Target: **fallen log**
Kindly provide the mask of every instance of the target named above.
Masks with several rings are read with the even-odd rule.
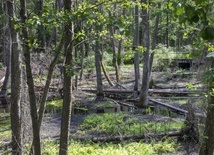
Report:
[[[160,139],[164,137],[174,137],[181,136],[181,132],[179,131],[172,131],[174,132],[160,133],[151,133],[136,135],[128,135],[112,136],[98,137],[88,136],[78,137],[80,136],[74,137],[70,137],[70,139],[73,139],[79,141],[91,141],[96,143],[99,142],[119,142],[129,140],[135,140],[135,141],[139,140],[143,140],[151,138],[158,138]]]
[[[159,101],[154,100],[150,98],[149,97],[149,101],[159,106],[162,106],[166,108],[171,111],[176,112],[176,113],[184,115],[188,113],[188,111],[186,110],[184,110],[180,108],[167,104]]]
[[[148,89],[149,93],[160,94],[182,94],[180,95],[184,94],[183,95],[187,94],[185,95],[190,94],[201,94],[202,90],[196,90],[180,89],[149,89],[149,91]],[[131,89],[104,89],[103,92],[106,93],[132,93],[135,92]],[[95,89],[82,88],[81,90],[84,91],[94,93],[96,93],[97,90]],[[140,92],[139,90],[138,93]]]

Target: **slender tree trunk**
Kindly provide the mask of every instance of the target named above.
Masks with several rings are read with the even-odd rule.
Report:
[[[133,44],[133,50],[135,51],[134,56],[134,62],[135,78],[134,93],[134,97],[137,97],[138,93],[138,87],[139,83],[140,71],[139,62],[140,64],[139,57],[139,51],[137,51],[137,49],[139,45],[139,33],[140,35],[139,28],[139,8],[137,4],[135,7],[135,34]]]
[[[213,155],[214,153],[214,120],[214,91],[213,93],[214,85],[214,81],[209,81],[209,94],[207,110],[207,115],[206,120],[204,133],[203,138],[204,138],[200,149],[200,155]],[[206,62],[211,62],[210,69],[211,67],[213,72],[214,66],[214,58],[212,57]]]
[[[21,109],[20,107],[21,115],[21,129],[22,143],[22,147],[24,148],[31,142],[33,137],[32,130],[32,122],[30,112],[29,98],[28,91],[27,83],[26,78],[26,69],[25,65],[22,64],[22,84],[21,93]],[[26,153],[28,150],[24,149],[23,148],[23,154],[27,154]],[[25,150],[25,152],[24,151]]]
[[[37,110],[36,101],[36,97],[34,88],[34,84],[32,72],[31,66],[30,49],[29,45],[28,44],[29,39],[28,35],[28,31],[26,27],[23,26],[26,24],[26,1],[24,0],[20,0],[20,13],[21,21],[23,25],[22,29],[23,47],[24,54],[25,60],[26,70],[28,89],[29,93],[30,105],[30,109],[32,122],[33,132],[33,150],[36,155],[41,155],[40,136],[40,132],[39,128]]]
[[[55,52],[56,54],[50,65],[48,72],[47,78],[44,89],[43,94],[41,100],[39,111],[39,118],[38,120],[39,124],[39,128],[41,128],[41,125],[43,117],[45,110],[46,102],[49,89],[50,83],[51,83],[51,79],[53,74],[54,68],[56,65],[59,59],[61,52],[62,49],[64,44],[65,36],[63,35],[59,44],[57,47],[56,51]]]
[[[37,35],[38,33],[37,39],[38,37],[38,43],[39,47],[37,49],[38,56],[40,53],[45,51],[46,41],[45,29],[43,25],[43,23],[39,24],[41,25],[38,25],[37,30]],[[37,14],[38,16],[42,16],[43,4],[43,0],[40,0],[36,1],[36,6],[38,6],[37,10]],[[39,55],[38,58],[40,57]]]
[[[79,77],[80,75],[79,80],[81,80],[83,79],[84,63],[84,55],[85,51],[84,44],[83,42],[81,45],[81,69],[80,73]]]
[[[65,25],[65,32],[64,32],[66,35],[64,47],[65,53],[65,65],[63,71],[64,75],[63,90],[64,95],[63,96],[63,102],[62,119],[61,123],[60,142],[60,146],[59,155],[67,155],[68,153],[68,144],[70,128],[70,119],[71,115],[72,99],[71,100],[72,92],[72,75],[73,69],[69,70],[69,68],[72,68],[72,57],[73,47],[74,49],[72,42],[74,30],[73,29],[73,24],[71,23],[67,23],[69,24]],[[70,11],[75,8],[71,8],[74,7],[74,2],[71,0],[64,0],[64,3],[65,11]]]
[[[158,14],[155,21],[154,31],[153,36],[153,40],[151,44],[151,49],[154,50],[156,46],[158,32],[158,28],[159,20],[160,16]],[[149,64],[150,62],[149,67],[149,77],[150,77],[152,70],[153,61],[155,53],[153,52],[155,51],[153,51],[150,56],[150,60]],[[158,2],[158,8],[162,7],[161,6],[160,2],[159,4]]]
[[[98,41],[96,41],[96,44],[94,48],[95,52],[95,65],[96,69],[97,83],[97,95],[96,93],[97,97],[97,100],[103,99],[104,97],[103,88],[102,79],[101,66],[101,62],[100,64],[101,60],[101,56],[102,58],[100,51],[100,45]]]
[[[11,1],[7,1],[8,14],[10,19],[9,21],[9,25],[11,32],[12,47],[11,62],[13,62],[11,66],[11,71],[12,69],[11,76],[11,119],[12,139],[12,144],[11,142],[12,150],[12,154],[17,155],[21,155],[22,153],[22,145],[21,132],[20,111],[21,91],[21,82],[22,84],[21,77],[21,56],[19,48],[18,39],[18,34],[15,29],[13,23],[12,25],[11,18],[15,18],[14,7],[14,1],[12,0]]]
[[[149,79],[149,58],[150,42],[149,25],[149,19],[148,8],[142,11],[142,20],[143,18],[142,25],[142,31],[143,35],[142,40],[143,47],[147,48],[146,49],[144,52],[143,57],[143,72],[142,83],[142,87],[140,93],[139,100],[137,106],[140,107],[147,107],[148,105],[148,97]],[[148,0],[142,0],[143,3],[147,5],[148,4]]]
[[[108,73],[104,64],[103,65],[103,61],[100,61],[101,67],[106,78],[110,86],[114,86],[114,85],[111,80],[109,75],[108,74]]]
[[[11,56],[12,44],[11,31],[11,27],[8,27],[6,31],[8,32],[6,32],[7,36],[6,34],[7,39],[5,40],[8,40],[6,44],[5,58],[6,62],[5,60],[6,66],[6,75],[5,75],[3,83],[0,94],[0,100],[2,104],[3,105],[7,105],[5,106],[9,105],[7,97],[7,93],[9,82],[9,80],[11,72]],[[11,18],[8,13],[8,3],[6,3],[5,8],[6,6],[5,13],[6,11],[7,20],[7,24],[10,25],[10,18]]]
[[[166,23],[166,38],[165,39],[166,43],[166,47],[169,48],[169,0],[168,0],[167,9],[167,13],[166,18],[167,16]]]
[[[115,68],[116,80],[118,82],[120,82],[121,79],[120,74],[120,69],[118,63],[118,57],[117,53],[118,54],[116,50],[114,35],[115,31],[114,33],[114,26],[115,25],[111,24],[110,29],[110,34],[112,46],[113,56],[113,64]],[[114,9],[116,9],[116,3],[114,3]],[[111,16],[111,12],[109,12],[109,16]]]

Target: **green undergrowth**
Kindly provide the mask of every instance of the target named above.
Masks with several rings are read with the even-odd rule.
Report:
[[[106,113],[104,114],[99,115],[97,114],[93,114],[86,117],[80,126],[79,131],[78,129],[77,133],[82,134],[90,133],[101,134],[121,135],[121,134],[125,135],[129,135],[142,134],[150,132],[158,133],[172,131],[181,129],[181,128],[183,124],[182,122],[176,122],[168,121],[170,122],[164,121],[155,121],[141,120],[140,118],[136,118],[133,114],[133,116],[123,113]]]
[[[0,114],[0,143],[1,145],[1,140],[7,138],[9,138],[11,135],[11,130],[10,126],[11,126],[9,115],[10,114],[3,113],[5,114]]]
[[[62,109],[62,104],[63,106],[62,101],[62,99],[58,99],[56,100],[52,100],[47,102],[46,105],[46,110],[47,112],[56,111],[61,111]]]
[[[140,142],[125,142],[117,144],[109,143],[102,143],[82,142],[70,141],[68,152],[69,155],[157,155],[165,153],[174,153],[179,147],[180,146],[171,139],[165,139],[164,141],[154,142],[149,143],[151,144]],[[59,146],[59,144],[55,142],[45,142],[43,145],[43,155],[53,155],[58,154]]]

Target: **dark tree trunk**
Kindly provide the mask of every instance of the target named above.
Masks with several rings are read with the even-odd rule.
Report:
[[[65,65],[63,71],[64,75],[63,90],[64,95],[63,96],[63,103],[62,118],[61,125],[60,140],[60,144],[59,155],[67,155],[68,153],[68,144],[70,128],[70,119],[71,115],[72,99],[71,100],[72,92],[72,76],[74,75],[71,75],[73,71],[72,69],[68,69],[73,67],[72,64],[72,57],[73,47],[74,49],[72,42],[71,42],[73,38],[73,24],[71,23],[67,23],[69,24],[65,25],[65,31],[66,37],[64,43],[65,61]],[[65,11],[70,11],[75,8],[71,8],[74,7],[74,2],[71,0],[64,0],[64,3]]]
[[[140,64],[139,55],[139,51],[137,51],[137,49],[139,45],[139,33],[140,35],[139,28],[139,8],[137,4],[135,7],[135,34],[133,44],[133,49],[135,52],[134,57],[134,61],[135,77],[134,93],[134,97],[138,97],[137,96],[139,81],[140,73],[139,62]]]
[[[100,51],[100,45],[98,41],[96,41],[96,44],[94,48],[95,52],[95,65],[96,69],[97,83],[97,95],[96,93],[97,97],[97,100],[103,99],[104,98],[103,87],[102,80],[101,65],[101,56],[102,58]]]
[[[39,47],[37,49],[38,56],[41,52],[45,52],[46,40],[45,28],[44,27],[42,23],[39,25],[38,24],[37,31],[37,35],[38,33],[37,39],[38,37],[38,43]],[[43,4],[43,0],[40,0],[36,1],[36,6],[38,6],[37,10],[37,14],[38,16],[42,16]],[[39,55],[38,57],[40,57]]]
[[[30,103],[30,109],[32,122],[33,132],[33,150],[36,155],[41,155],[40,136],[40,132],[39,128],[37,110],[36,101],[36,97],[34,88],[34,84],[32,72],[31,66],[30,49],[28,42],[29,41],[28,32],[27,28],[23,26],[22,29],[23,47],[25,62],[26,68],[26,72],[28,88]],[[20,15],[22,24],[25,25],[26,23],[26,1],[24,0],[20,0]]]
[[[150,42],[149,25],[149,18],[148,9],[144,9],[142,12],[142,20],[143,18],[142,25],[142,31],[143,35],[142,40],[142,46],[146,48],[143,55],[143,73],[142,82],[142,86],[140,94],[139,99],[137,106],[140,107],[147,107],[148,105],[148,97],[149,79],[149,58]],[[143,0],[142,2],[147,5],[148,3],[148,1],[147,0]]]
[[[155,22],[154,30],[153,35],[153,39],[151,45],[151,49],[154,50],[156,46],[158,31],[158,27],[160,15],[157,15]],[[150,56],[149,69],[150,70],[149,73],[149,78],[150,76],[152,71],[152,67],[153,63],[154,55],[155,54],[154,51],[153,51]],[[161,6],[160,2],[159,4],[158,2],[158,8],[162,7]]]
[[[114,24],[111,24],[110,27],[110,35],[112,47],[113,54],[113,58],[112,62],[113,60],[113,65],[115,69],[116,81],[119,82],[120,82],[121,79],[120,74],[120,69],[118,63],[118,51],[117,53],[116,48],[114,36],[115,31],[114,28]],[[114,3],[114,10],[116,10],[117,6],[116,8],[116,3]],[[111,12],[109,12],[109,16],[112,16]],[[115,16],[115,13],[112,15]]]

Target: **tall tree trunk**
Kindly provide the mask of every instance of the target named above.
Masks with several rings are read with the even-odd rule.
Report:
[[[83,78],[84,64],[84,58],[85,52],[84,43],[82,43],[80,49],[81,47],[81,63],[80,61],[81,65],[81,72],[80,70],[79,80],[82,80]]]
[[[40,136],[40,132],[39,128],[37,110],[36,101],[36,97],[34,88],[34,84],[32,72],[31,66],[30,49],[29,45],[28,44],[29,39],[28,35],[28,31],[26,27],[24,25],[26,25],[26,1],[24,0],[20,0],[20,15],[22,24],[23,24],[22,28],[23,48],[25,60],[26,70],[27,80],[28,88],[30,103],[30,109],[32,122],[33,132],[33,150],[36,155],[41,155]]]
[[[8,32],[6,32],[7,36],[6,34],[7,39],[5,40],[8,40],[6,44],[5,56],[6,70],[6,75],[5,75],[3,83],[0,94],[0,100],[2,104],[2,105],[6,105],[7,107],[8,103],[9,105],[7,97],[7,93],[9,82],[9,80],[11,72],[11,52],[12,48],[11,27],[8,27],[6,31]],[[7,18],[7,24],[10,25],[10,19],[8,12],[8,3],[6,3],[5,8],[6,6],[6,10],[5,10]]]
[[[42,23],[39,25],[38,24],[37,31],[37,35],[38,33],[37,39],[38,37],[38,43],[39,47],[37,49],[38,56],[41,52],[44,52],[45,51],[46,41],[45,29]],[[38,6],[37,10],[37,14],[38,16],[42,16],[43,4],[43,0],[40,0],[36,1],[36,6]],[[40,57],[39,55],[38,58]]]
[[[158,27],[160,15],[157,15],[155,22],[154,30],[153,35],[153,39],[151,45],[151,49],[154,50],[156,46],[158,31]],[[153,51],[150,56],[149,69],[149,77],[150,77],[152,70],[153,61],[155,53],[153,52],[155,51]],[[161,6],[161,3],[158,3],[158,8],[162,7]]]
[[[138,89],[139,81],[140,73],[139,62],[140,64],[139,57],[139,51],[137,51],[137,49],[139,45],[139,33],[140,35],[139,28],[139,8],[137,4],[135,7],[135,15],[134,13],[135,19],[135,32],[133,44],[133,51],[135,51],[134,56],[134,62],[135,78],[134,93],[134,97],[137,97],[138,93]]]
[[[71,23],[67,23],[69,24],[65,25],[65,32],[64,32],[66,35],[64,47],[65,53],[65,65],[63,71],[64,75],[63,90],[63,100],[62,119],[61,123],[60,142],[60,146],[59,155],[67,155],[68,153],[68,144],[70,128],[70,121],[71,113],[72,101],[71,97],[72,93],[72,77],[70,76],[73,76],[71,72],[73,72],[73,69],[69,70],[69,68],[72,68],[72,57],[73,47],[74,49],[72,42],[74,30],[73,29],[73,24]],[[63,11],[70,11],[75,8],[71,8],[74,7],[74,1],[70,0],[64,0],[64,6],[65,10]]]
[[[32,122],[30,112],[29,98],[28,91],[27,83],[26,78],[26,69],[25,65],[22,64],[22,78],[21,99],[21,109],[20,107],[21,115],[21,129],[22,143],[22,147],[25,148],[27,144],[28,145],[30,141],[32,141],[33,136],[32,131]],[[27,154],[26,153],[28,150],[24,149],[23,150],[23,154]],[[24,150],[26,151],[25,153],[24,151]]]
[[[143,57],[143,72],[142,83],[142,87],[140,93],[139,100],[137,106],[140,107],[147,107],[148,105],[148,97],[149,79],[149,58],[150,42],[149,25],[149,20],[148,7],[147,9],[143,9],[142,14],[142,31],[143,35],[142,40],[143,38],[142,43],[143,47],[147,48],[146,49],[144,52]],[[147,5],[148,4],[148,0],[142,0],[142,4],[143,3]]]
[[[97,100],[103,99],[104,97],[103,88],[102,79],[101,66],[101,62],[100,64],[101,60],[101,56],[102,58],[100,51],[100,46],[99,41],[96,41],[96,44],[94,48],[95,54],[95,65],[96,69],[97,83],[97,92],[96,97],[97,95]]]
[[[18,39],[18,35],[15,29],[13,23],[12,25],[11,19],[15,17],[14,8],[14,1],[12,0],[11,1],[7,1],[8,14],[10,19],[9,22],[9,27],[11,31],[12,50],[11,57],[11,63],[12,61],[11,69],[12,73],[11,71],[11,119],[12,139],[12,154],[17,155],[21,155],[22,153],[22,146],[21,131],[20,112],[21,89],[21,82],[22,84],[21,77],[21,56],[19,48]]]
[[[64,34],[63,37],[62,37],[60,42],[56,49],[55,54],[55,56],[51,63],[49,67],[47,78],[44,88],[43,94],[41,100],[40,106],[39,109],[39,114],[38,112],[39,118],[38,120],[39,124],[39,128],[41,128],[41,125],[43,117],[45,110],[46,102],[49,89],[49,87],[51,83],[51,79],[54,71],[54,67],[55,67],[59,59],[61,52],[62,49],[64,44],[65,36]]]
[[[167,7],[167,12],[166,19],[167,17],[166,22],[166,38],[165,39],[166,43],[166,47],[169,48],[169,0],[168,0]]]
[[[118,63],[118,54],[116,50],[115,40],[114,37],[114,32],[115,34],[114,30],[114,26],[115,25],[111,24],[110,29],[110,34],[112,46],[113,56],[113,66],[115,67],[116,81],[119,82],[120,82],[121,79],[120,74],[120,69]],[[116,3],[114,3],[114,11],[116,8]],[[111,16],[111,12],[109,12],[109,16]],[[113,16],[115,16],[114,14]]]
[[[209,82],[209,91],[208,93],[210,94],[208,99],[207,114],[205,126],[204,134],[203,138],[204,137],[200,150],[200,155],[213,155],[214,153],[214,91],[213,93],[214,87],[214,81],[210,81]],[[210,67],[212,71],[214,70],[214,58],[212,57],[206,62],[210,63],[209,62],[211,63]],[[213,71],[212,73],[213,75]],[[209,74],[211,74],[210,72]],[[213,78],[211,79],[213,80]]]

